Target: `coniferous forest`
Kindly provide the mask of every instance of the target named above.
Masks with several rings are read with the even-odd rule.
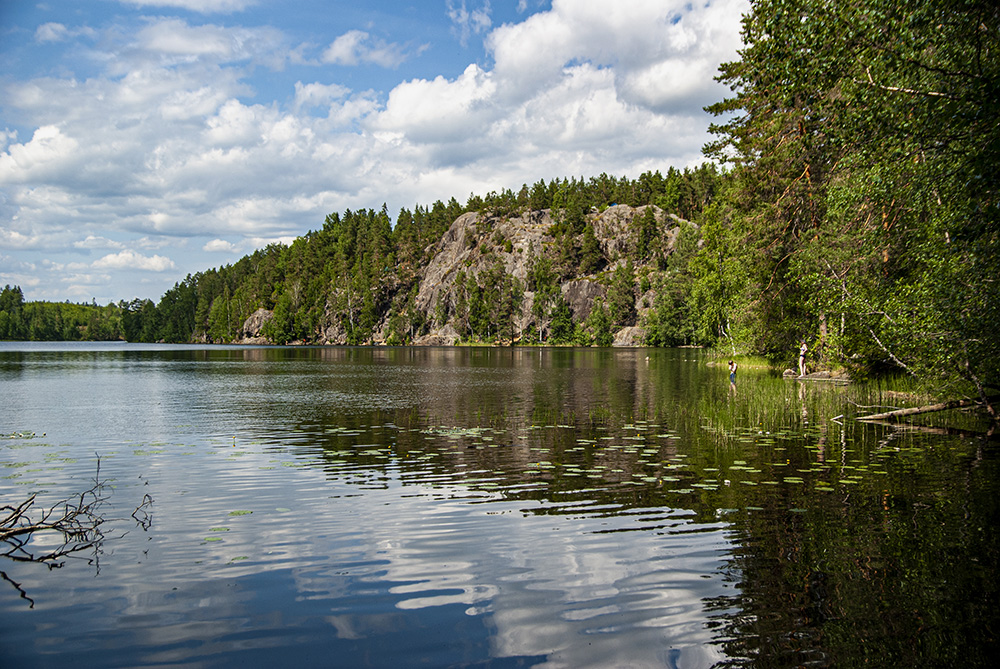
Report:
[[[634,343],[661,346],[695,344],[766,356],[788,366],[805,340],[816,363],[860,376],[887,373],[909,374],[945,394],[968,394],[985,401],[1000,385],[1000,235],[997,173],[1000,157],[1000,7],[984,0],[938,0],[838,3],[816,0],[756,0],[743,24],[741,59],[723,65],[719,78],[733,93],[707,110],[717,118],[702,167],[625,177],[559,178],[458,200],[401,210],[393,221],[386,207],[329,214],[321,226],[287,246],[270,245],[233,264],[187,276],[156,301],[138,300],[103,306],[26,302],[18,286],[0,292],[0,339],[125,339],[130,341],[245,342],[249,333],[271,343],[411,344],[446,330],[465,343],[610,345],[628,327]],[[459,263],[443,287],[424,285],[430,267],[454,234],[461,233]],[[252,334],[245,325],[256,314],[265,316]]]

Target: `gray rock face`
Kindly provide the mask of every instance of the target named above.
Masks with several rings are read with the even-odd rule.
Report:
[[[645,341],[645,329],[639,326],[632,326],[624,328],[616,333],[613,340],[612,346],[617,347],[634,347],[643,346]]]
[[[419,346],[448,346],[456,344],[460,338],[459,333],[449,324],[447,324],[435,332],[418,338],[414,341],[414,345]]]
[[[266,338],[261,335],[261,331],[265,324],[273,318],[273,311],[261,308],[250,315],[243,324],[241,332],[242,338],[241,343],[248,344],[265,344],[270,343]]]
[[[612,261],[627,255],[633,250],[635,243],[634,231],[637,219],[642,219],[648,206],[653,208],[659,230],[664,230],[661,245],[665,252],[672,252],[676,238],[677,231],[683,220],[652,205],[634,208],[626,205],[616,205],[597,215],[593,222],[594,232],[605,256]]]
[[[454,284],[459,271],[477,275],[499,261],[506,272],[524,283],[532,255],[540,253],[545,245],[553,241],[546,231],[556,222],[546,210],[508,219],[486,219],[477,212],[465,213],[457,219],[436,245],[436,251],[422,276],[416,302],[417,308],[432,315],[439,302],[454,304]]]
[[[606,287],[594,280],[588,279],[581,279],[565,282],[561,287],[563,296],[569,305],[575,320],[580,321],[586,320],[593,309],[594,303],[598,298],[603,298],[607,292]]]

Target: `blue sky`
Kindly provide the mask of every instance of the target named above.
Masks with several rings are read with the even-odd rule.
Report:
[[[0,285],[20,284],[28,300],[112,301],[158,297],[187,274],[231,263],[267,243],[286,242],[321,225],[328,212],[387,206],[392,216],[406,208],[563,177],[626,176],[699,164],[710,120],[702,108],[728,92],[712,79],[720,63],[738,58],[740,19],[748,0],[572,0],[274,1],[262,0],[0,0]]]

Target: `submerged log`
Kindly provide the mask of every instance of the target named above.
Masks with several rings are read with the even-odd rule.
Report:
[[[886,420],[897,420],[904,417],[915,415],[971,406],[983,406],[983,401],[976,399],[962,399],[922,406],[899,409],[887,412],[867,415],[858,417],[857,420],[867,421]],[[1000,398],[997,396],[987,398],[987,401],[993,401]]]

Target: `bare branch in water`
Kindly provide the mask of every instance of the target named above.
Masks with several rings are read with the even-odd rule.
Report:
[[[63,566],[63,559],[91,549],[95,552],[89,562],[96,563],[102,543],[107,539],[102,526],[109,520],[103,515],[102,508],[107,503],[112,489],[100,478],[100,459],[98,455],[94,484],[89,489],[46,508],[37,506],[34,494],[18,504],[0,506],[0,556],[21,562],[34,562],[44,564],[51,569]],[[147,493],[130,517],[144,530],[148,530],[152,523],[151,509],[153,500]],[[32,537],[40,533],[54,533],[62,540],[55,548],[38,549],[31,544]],[[1,571],[0,577],[12,584],[30,604],[34,603],[19,585]]]

